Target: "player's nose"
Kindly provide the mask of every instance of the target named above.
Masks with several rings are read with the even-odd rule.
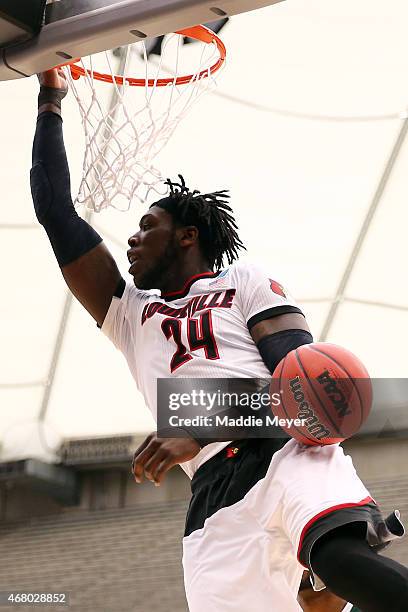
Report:
[[[128,245],[131,247],[135,247],[136,246],[140,243],[139,232],[136,233],[129,237],[128,241]]]

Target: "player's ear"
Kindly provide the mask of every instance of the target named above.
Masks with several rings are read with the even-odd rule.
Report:
[[[181,247],[185,247],[193,245],[198,239],[198,231],[197,227],[193,226],[185,226],[177,230],[178,236],[178,240]]]

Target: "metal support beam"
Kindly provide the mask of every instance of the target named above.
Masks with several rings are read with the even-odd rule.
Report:
[[[322,330],[319,340],[326,341],[337,313],[345,292],[352,273],[373,219],[381,201],[392,172],[401,150],[407,134],[408,128],[408,118],[404,118],[401,127],[394,144],[373,198],[362,225],[345,268],[334,298]]]

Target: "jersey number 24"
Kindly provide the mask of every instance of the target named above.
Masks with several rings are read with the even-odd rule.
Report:
[[[190,361],[193,357],[191,353],[199,349],[204,349],[205,357],[212,360],[219,359],[219,354],[213,331],[211,311],[206,311],[197,318],[188,318],[183,320],[187,322],[187,328],[188,348],[182,343],[182,320],[174,318],[167,318],[163,320],[161,327],[167,339],[173,338],[177,348],[171,359],[170,365],[170,369],[172,373],[178,368]]]

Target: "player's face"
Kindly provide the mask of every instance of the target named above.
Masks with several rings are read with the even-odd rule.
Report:
[[[178,258],[179,252],[176,241],[175,230],[171,215],[161,208],[153,206],[141,218],[139,224],[139,231],[131,236],[128,241],[130,248],[127,253],[130,264],[129,272],[133,277],[135,285],[140,289],[162,289],[168,280],[170,269],[173,269]]]

